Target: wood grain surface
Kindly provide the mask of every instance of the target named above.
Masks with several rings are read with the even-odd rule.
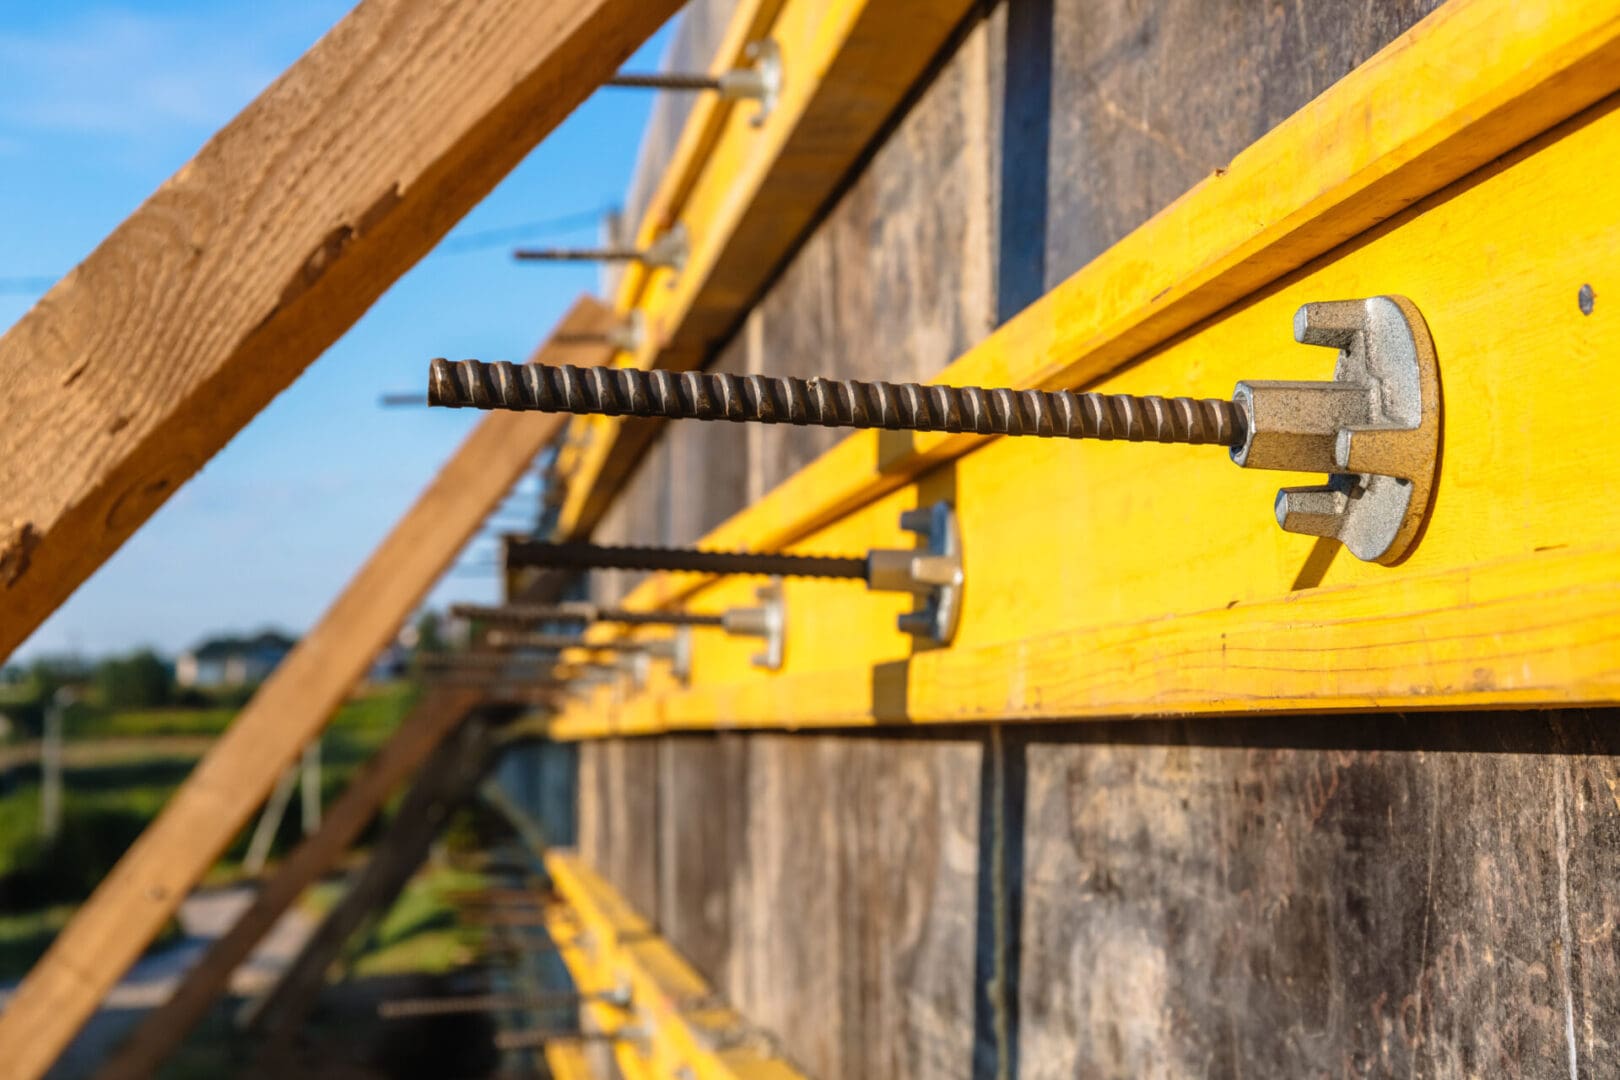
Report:
[[[483,419],[316,624],[264,684],[36,964],[0,1018],[0,1057],[18,1077],[40,1076],[264,800],[280,774],[319,731],[480,525],[563,426],[560,418],[497,413]],[[601,304],[582,297],[558,328],[570,334],[599,330],[610,316]],[[606,359],[606,347],[564,346],[571,357]]]
[[[351,878],[343,894],[268,992],[253,1003],[245,1029],[259,1041],[261,1061],[287,1060],[343,946],[367,921],[385,913],[427,858],[429,850],[453,812],[471,798],[490,767],[496,744],[494,717],[480,714],[467,720],[419,772],[365,862]]]
[[[145,1016],[130,1037],[98,1071],[98,1080],[134,1080],[151,1075],[169,1057],[228,986],[232,974],[305,890],[335,866],[397,787],[442,746],[477,703],[478,691],[470,689],[431,689],[417,704],[384,746],[360,769],[337,800],[324,809],[320,827],[279,864],[257,892],[252,903],[186,973],[168,1000]]]
[[[907,743],[871,737],[833,739],[759,734],[734,737],[694,736],[666,744],[682,748],[676,756],[623,775],[626,786],[659,791],[659,828],[630,838],[640,860],[662,866],[659,929],[743,1015],[778,1036],[791,1058],[810,1075],[856,1077],[968,1077],[974,1075],[976,916],[980,873],[974,855],[979,826],[980,745],[974,737]],[[581,856],[592,867],[623,866],[623,853],[581,844]],[[657,739],[586,743],[580,752],[587,763],[626,745],[654,745]],[[659,844],[660,831],[679,845]]]
[[[1483,709],[1127,721],[1107,718],[1128,689],[1086,724],[1006,725],[1002,761],[958,747],[976,728],[894,732],[874,754],[875,786],[894,785],[922,761],[961,799],[982,779],[1003,791],[1000,823],[981,804],[978,829],[944,832],[953,867],[978,866],[978,918],[1002,922],[1005,979],[953,937],[912,953],[911,965],[936,965],[926,983],[882,960],[904,935],[830,913],[827,850],[856,848],[871,804],[830,780],[871,733],[708,733],[659,736],[659,775],[626,782],[661,785],[657,827],[636,858],[661,867],[659,924],[743,1010],[792,1034],[792,1051],[831,1076],[905,1076],[908,1019],[891,1020],[893,1042],[853,1038],[835,1003],[979,995],[972,1047],[942,1039],[938,1074],[992,1076],[1604,1076],[1620,1011],[1615,995],[1616,711]],[[863,234],[907,244],[906,223],[951,211],[962,181],[943,157],[920,169],[906,140],[949,127],[936,88],[966,79],[970,36],[765,295],[719,367],[860,377],[937,371],[950,357],[925,352],[931,327],[906,328],[916,310],[937,326],[986,315],[870,300],[979,272],[1014,314],[1199,179],[1213,198],[1248,141],[1320,94],[1423,14],[1422,5],[1009,1],[986,17],[990,145],[966,149],[965,173],[989,173],[988,265],[943,244],[913,262],[858,245]],[[1430,664],[1478,703],[1491,693],[1466,661],[1497,648],[1494,632],[1469,633],[1475,605],[1511,631],[1505,649],[1567,612],[1588,662],[1608,645],[1599,606],[1616,556],[1577,519],[1593,495],[1572,479],[1543,489],[1544,510],[1509,468],[1494,481],[1459,464],[1450,504],[1456,536],[1517,547],[1511,591],[1460,573],[1429,599],[1458,609],[1436,642],[1422,603],[1388,626],[1380,664]],[[1011,450],[975,478],[1010,514],[991,560],[1016,568],[1018,585],[979,591],[1012,638],[1018,603],[1114,606],[1151,581],[1207,596],[1208,657],[1220,656],[1228,580],[1198,571],[1205,547],[1236,551],[1260,534],[1222,532],[1273,485],[1263,478],[1214,515],[1199,496],[1146,556],[1182,569],[1093,591],[1066,576],[1097,550],[1127,560],[1141,537],[1089,528],[1065,563],[1019,562],[1029,539],[1098,503],[1172,514],[1189,472],[1224,483],[1245,473],[1195,455],[1150,465],[1155,448],[1124,447],[1082,475],[1025,486]],[[1606,266],[1614,244],[1590,233],[1586,258],[1553,253],[1511,270],[1482,228],[1474,255],[1454,254],[1457,281],[1528,283],[1541,327],[1512,346],[1494,336],[1502,321],[1473,306],[1460,323],[1489,329],[1463,342],[1476,456],[1488,431],[1504,440],[1491,459],[1531,468],[1554,414],[1511,412],[1509,391],[1480,364],[1547,333],[1566,342],[1528,370],[1539,380],[1573,364],[1568,402],[1609,381],[1593,333],[1604,309],[1578,319],[1577,286]],[[876,438],[854,441],[711,537],[716,544],[789,544],[872,499],[873,463],[886,461]],[[1250,376],[1289,353],[1284,302],[1215,343],[1185,342],[1120,388],[1208,378],[1212,393],[1231,389],[1203,357],[1247,353]],[[1349,606],[1317,630],[1321,588],[1270,609],[1271,643],[1307,695],[1375,676],[1359,660],[1313,663],[1283,624],[1323,636],[1362,633]],[[830,585],[790,603],[828,648],[873,659],[893,613],[881,599]],[[761,710],[816,723],[792,698],[867,715],[880,669],[888,704],[912,668],[863,665],[848,678],[807,679]],[[750,493],[779,484],[818,450],[777,429],[755,428],[749,443]],[[1154,677],[1210,697],[1204,658],[1171,650],[1114,664],[1124,682]],[[1465,33],[1451,62],[1428,63],[1409,45],[1388,56],[1462,89],[1494,35]],[[692,591],[700,579],[663,579],[637,596],[649,604],[684,596],[711,611],[750,589]],[[1583,8],[1515,3],[1492,17],[1505,38]],[[1092,639],[1055,643],[1040,676],[1054,687],[1081,673]],[[836,540],[895,544],[896,503]],[[624,534],[662,538],[648,501],[613,508]],[[880,826],[896,842],[934,829],[913,803]],[[708,642],[709,662],[766,685],[746,664],[748,648]],[[1162,232],[1140,267],[1186,268],[1186,249]],[[834,884],[871,890],[891,875],[889,862],[867,859]],[[967,693],[985,720],[1006,714],[1010,683]],[[1573,221],[1589,203],[1578,193],[1518,213]],[[1311,172],[1308,155],[1266,174],[1262,187],[1278,192]],[[1307,545],[1268,571],[1284,591],[1311,561]],[[1544,692],[1567,677],[1557,645],[1537,661]],[[1438,99],[1415,94],[1375,115],[1404,122]],[[1017,334],[1005,355],[1041,363],[1041,336]],[[1359,569],[1343,557],[1313,569],[1347,583]],[[1588,548],[1527,535],[1540,527],[1581,534]],[[639,474],[667,477],[672,451],[659,447]],[[1207,226],[1274,224],[1187,219],[1189,243]],[[1081,288],[1053,325],[1086,316]],[[1235,702],[1245,676],[1234,663],[1223,679]],[[1578,451],[1568,476],[1606,466]],[[584,761],[609,753],[610,740],[580,744]],[[1562,587],[1558,556],[1585,561]],[[1145,301],[1173,281],[1133,282]],[[846,480],[846,503],[816,501]],[[1592,212],[1590,230],[1609,229],[1613,213]],[[1393,256],[1367,279],[1404,272]],[[860,348],[864,335],[883,335],[882,352]],[[1275,352],[1243,344],[1277,334]],[[1534,77],[1518,60],[1498,74]],[[1367,605],[1407,604],[1369,591]],[[1487,147],[1448,135],[1459,152]]]
[[[1617,790],[1615,711],[1299,718],[1285,731],[1265,720],[1107,725],[1082,742],[1034,732],[1020,754],[1027,763],[1027,839],[1019,870],[1023,951],[1017,1004],[1022,1077],[1098,1076],[1501,1077],[1604,1076],[1613,1060],[1620,1012],[1620,953],[1615,946]]]
[[[345,330],[678,7],[676,0],[505,0],[476,4],[366,0],[227,126],[0,340],[0,657],[8,654],[227,441]]]

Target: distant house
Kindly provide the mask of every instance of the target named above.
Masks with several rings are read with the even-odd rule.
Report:
[[[367,681],[374,683],[385,683],[399,678],[408,670],[411,653],[397,641],[385,647],[374,661],[367,674]]]
[[[236,687],[261,682],[271,673],[296,643],[295,639],[274,631],[265,631],[250,637],[224,636],[208,639],[179,656],[176,663],[176,680],[182,687],[203,689]]]

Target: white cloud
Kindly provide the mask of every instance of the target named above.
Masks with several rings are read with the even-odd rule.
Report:
[[[79,135],[134,141],[205,136],[235,114],[297,56],[331,20],[315,19],[298,28],[288,24],[246,25],[262,19],[262,5],[222,5],[195,15],[158,15],[115,9],[90,12],[31,33],[0,33],[0,144],[17,142],[29,133]]]

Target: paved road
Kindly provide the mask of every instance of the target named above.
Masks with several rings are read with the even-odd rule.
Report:
[[[162,1003],[174,991],[182,974],[201,958],[210,943],[224,933],[254,897],[251,886],[241,885],[196,891],[182,904],[178,917],[185,936],[181,941],[143,958],[109,994],[107,1000],[50,1075],[61,1080],[86,1076],[146,1012]],[[262,991],[288,965],[316,926],[316,921],[294,907],[280,920],[252,955],[232,976],[231,991],[244,996]],[[0,984],[0,1009],[16,987],[16,981]]]
[[[125,761],[167,757],[200,757],[218,741],[215,735],[169,735],[165,736],[125,736],[65,741],[63,747],[63,765],[70,767],[85,767],[113,764]],[[26,765],[36,764],[40,756],[40,741],[32,740],[0,746],[0,772]]]

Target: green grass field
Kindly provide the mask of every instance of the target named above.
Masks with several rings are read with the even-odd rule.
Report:
[[[384,917],[349,950],[347,967],[351,976],[364,977],[412,972],[433,974],[443,973],[469,962],[485,936],[484,928],[458,922],[456,909],[447,898],[455,892],[475,891],[486,883],[482,874],[431,866],[416,874]]]
[[[39,837],[39,769],[31,760],[0,773],[0,978],[21,975],[83,900],[161,808],[197,762],[200,737],[214,736],[226,728],[235,712],[214,707],[111,712],[76,710],[66,726],[70,752],[65,770],[62,830],[52,844]],[[323,801],[331,801],[347,784],[351,774],[389,735],[411,704],[414,690],[398,684],[346,703],[322,737]],[[208,878],[214,882],[234,876],[251,832],[251,824],[227,851]],[[298,841],[301,830],[295,806],[284,818],[273,853],[280,854]],[[95,742],[117,739],[119,752],[101,761],[90,751]],[[172,746],[178,738],[191,750],[178,753]],[[150,740],[150,752],[142,752],[139,742]]]

